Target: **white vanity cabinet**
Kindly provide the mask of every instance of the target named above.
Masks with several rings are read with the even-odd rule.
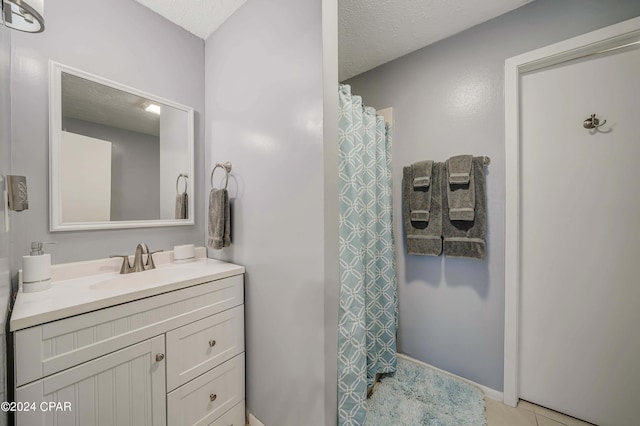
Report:
[[[184,425],[245,426],[244,292],[243,273],[225,278],[193,285],[105,308],[21,329],[14,331],[15,353],[15,403],[35,403],[35,411],[16,412],[16,425],[21,426],[44,425],[119,425],[180,426]]]

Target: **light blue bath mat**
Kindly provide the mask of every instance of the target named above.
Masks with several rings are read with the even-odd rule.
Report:
[[[487,426],[483,393],[478,389],[462,381],[427,367],[399,358],[396,373],[383,378],[376,391],[367,403],[367,426]]]

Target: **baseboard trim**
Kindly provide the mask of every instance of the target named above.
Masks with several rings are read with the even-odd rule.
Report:
[[[250,413],[247,412],[247,416],[248,424],[250,426],[266,426],[261,422],[254,416]]]
[[[435,370],[442,373],[458,379],[470,384],[478,388],[483,392],[485,396],[491,399],[502,402],[503,400],[503,392],[498,391],[457,375],[441,369],[424,362],[418,360],[408,356],[404,354],[398,353],[397,356],[404,359],[427,367]],[[250,424],[253,426],[253,423]]]

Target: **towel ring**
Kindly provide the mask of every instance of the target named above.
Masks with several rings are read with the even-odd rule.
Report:
[[[226,177],[224,189],[226,190],[228,185],[229,175],[230,171],[231,173],[232,166],[230,162],[227,162],[222,164],[220,163],[216,163],[211,173],[211,178],[210,178],[212,190],[214,187],[213,178],[215,170],[219,167],[225,170],[226,174]]]
[[[188,188],[188,175],[186,174],[179,174],[176,181],[176,190],[177,194],[180,194],[179,187],[179,182],[181,178],[184,178],[185,185],[183,193],[186,193]]]

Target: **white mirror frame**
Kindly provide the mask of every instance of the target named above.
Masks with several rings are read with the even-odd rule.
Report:
[[[104,78],[54,61],[49,61],[49,192],[50,232],[65,231],[153,227],[195,225],[194,200],[195,195],[194,186],[195,175],[194,162],[194,109],[177,103]],[[63,72],[120,90],[128,92],[169,106],[187,113],[187,138],[189,165],[188,194],[188,204],[189,219],[143,220],[63,223],[62,219],[60,197],[60,159],[62,112],[62,76]]]

